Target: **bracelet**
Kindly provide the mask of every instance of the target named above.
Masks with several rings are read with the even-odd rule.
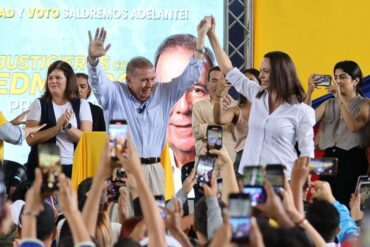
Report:
[[[302,226],[308,223],[307,219],[304,217],[302,219],[295,223],[297,227],[298,226]]]
[[[23,211],[22,216],[29,216],[36,217],[40,214],[38,212],[28,211],[25,212],[24,213]]]

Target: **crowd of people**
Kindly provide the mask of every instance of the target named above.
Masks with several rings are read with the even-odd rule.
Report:
[[[156,246],[295,246],[370,246],[369,207],[358,188],[358,176],[368,175],[369,162],[365,151],[369,144],[370,100],[363,97],[359,87],[363,76],[359,65],[352,61],[341,61],[334,65],[332,83],[325,88],[335,96],[314,109],[310,106],[312,93],[324,79],[322,75],[314,73],[309,77],[306,93],[298,77],[294,63],[288,54],[281,51],[268,52],[264,57],[259,71],[252,68],[241,71],[233,66],[229,58],[222,48],[215,32],[215,18],[206,15],[197,26],[197,37],[181,34],[168,37],[157,49],[154,66],[149,59],[140,56],[132,58],[127,65],[125,82],[112,82],[102,68],[99,58],[107,54],[111,46],[106,44],[107,30],[98,28],[93,36],[90,31],[87,64],[88,75],[74,72],[71,66],[63,61],[56,61],[48,67],[44,94],[32,103],[29,109],[10,122],[0,113],[0,158],[3,158],[3,141],[20,145],[25,139],[31,148],[27,163],[14,175],[19,181],[12,187],[0,185],[0,246]],[[95,175],[82,181],[75,192],[71,184],[74,150],[84,132],[107,130],[110,120],[126,120],[129,126],[129,133],[122,152],[116,152],[117,160],[112,161],[108,136]],[[181,183],[176,185],[176,196],[164,203],[165,178],[160,156],[166,142],[166,135],[174,156],[173,176],[180,177]],[[45,144],[59,146],[60,158],[55,165],[60,166],[53,189],[39,165],[38,152]],[[324,151],[324,157],[337,159],[335,176],[310,176],[310,159],[314,158],[315,142],[317,148]],[[222,143],[211,149],[207,135],[210,126],[219,126]],[[252,184],[243,179],[244,172],[252,167],[258,167],[260,185]],[[280,179],[273,180],[267,173],[272,163],[284,169]],[[252,195],[245,192],[245,186],[260,189],[261,197],[252,202]],[[232,86],[241,94],[238,102],[228,94]],[[200,180],[197,176],[197,165],[204,157],[200,172],[207,174]],[[92,91],[100,106],[86,102]],[[203,45],[207,36],[214,52]],[[119,183],[112,183],[112,176],[119,177]],[[4,168],[0,177],[10,177]],[[319,126],[314,143],[314,127]],[[195,198],[188,198],[194,189]]]

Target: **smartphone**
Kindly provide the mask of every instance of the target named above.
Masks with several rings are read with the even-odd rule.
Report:
[[[198,161],[196,165],[196,175],[197,183],[201,186],[205,183],[206,183],[210,184],[211,178],[215,163],[216,163],[216,156],[208,155],[199,155]]]
[[[337,158],[331,158],[327,157],[325,158],[315,158],[310,160],[309,165],[309,172],[312,174],[330,176],[335,176],[337,172],[337,168],[338,160]]]
[[[233,193],[229,195],[229,205],[230,221],[232,228],[232,241],[238,243],[244,243],[248,242],[251,225],[251,202],[249,194],[239,193]]]
[[[62,172],[61,163],[60,150],[57,145],[52,143],[46,144],[38,144],[38,155],[39,165],[42,175],[42,180],[43,180],[41,188],[41,194],[45,197],[51,195],[53,191],[58,190],[58,177]]]
[[[270,164],[265,167],[266,177],[273,187],[274,187],[275,191],[279,191],[280,189],[280,188],[284,187],[284,172],[285,166],[281,164]]]
[[[357,180],[355,193],[357,193],[358,189],[360,183],[369,181],[369,176],[367,175],[360,175]]]
[[[320,75],[322,79],[322,81],[318,83],[316,83],[316,86],[330,86],[331,84],[331,77],[332,79],[331,75]]]
[[[264,182],[264,170],[262,166],[246,166],[244,167],[243,176],[243,184],[246,185],[250,185],[263,186]]]
[[[4,172],[2,168],[0,168],[0,224],[5,215],[6,211],[5,211],[6,193],[5,176]]]
[[[264,187],[262,186],[244,185],[243,189],[243,193],[248,194],[250,195],[251,203],[252,206],[255,206],[259,204],[264,204],[266,201],[266,193]]]
[[[108,180],[108,185],[107,194],[110,195],[110,199],[114,202],[118,202],[119,196],[120,196],[120,192],[119,191],[121,187],[126,185],[123,179],[126,177],[126,174],[123,168],[115,168],[112,173],[109,179]]]
[[[363,182],[359,184],[359,191],[361,200],[360,207],[362,211],[363,211],[367,210],[370,205],[370,182]]]
[[[166,219],[168,215],[167,213],[168,212],[163,209],[164,208],[166,207],[165,200],[163,195],[154,195],[155,200],[157,205],[160,209],[160,214],[163,219]]]
[[[118,120],[111,120],[108,127],[109,142],[111,158],[114,162],[118,160],[116,153],[122,153],[122,154],[126,152],[126,142],[128,134],[128,125],[126,120],[122,119]]]
[[[215,149],[221,149],[222,147],[222,137],[223,135],[222,126],[216,125],[208,125],[207,130],[207,148],[208,150]]]

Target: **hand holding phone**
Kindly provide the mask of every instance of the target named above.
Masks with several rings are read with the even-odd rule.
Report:
[[[212,149],[221,149],[222,147],[222,139],[223,133],[222,126],[216,125],[208,125],[207,130],[207,147],[208,151]]]
[[[38,145],[38,152],[39,166],[42,174],[43,180],[41,189],[41,193],[43,197],[51,195],[53,191],[58,190],[58,176],[62,173],[61,162],[60,152],[59,147],[55,144],[50,143],[48,144],[42,144]]]
[[[359,184],[359,191],[361,199],[360,208],[363,211],[369,208],[370,206],[370,182],[363,182]]]
[[[249,239],[249,235],[251,227],[251,202],[250,198],[248,194],[240,193],[233,193],[229,195],[229,205],[230,219],[230,223],[232,227],[232,241],[238,243],[246,243]]]
[[[320,75],[320,80],[322,80],[314,85],[319,86],[324,86],[326,87],[331,85],[331,83],[332,77],[329,75]]]
[[[337,168],[338,160],[337,158],[331,158],[325,157],[327,158],[319,158],[311,159],[309,163],[309,172],[312,174],[330,176],[335,176],[337,172]]]
[[[211,155],[199,155],[197,164],[196,165],[196,175],[197,183],[201,186],[205,183],[210,184],[211,178],[215,163],[216,163],[216,157]]]
[[[127,121],[123,119],[119,119],[121,120],[111,120],[108,127],[109,143],[110,148],[111,152],[111,158],[114,162],[118,160],[117,155],[117,153],[122,153],[122,154],[126,152],[126,144],[128,132],[128,128]]]
[[[164,220],[165,219],[168,217],[167,211],[164,208],[166,207],[165,200],[163,195],[155,195],[154,198],[155,196],[155,201],[157,205],[160,209],[160,214]]]

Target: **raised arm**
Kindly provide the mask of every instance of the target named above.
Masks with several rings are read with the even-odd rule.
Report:
[[[234,111],[238,108],[230,108],[224,111],[223,108],[222,102],[222,98],[227,96],[230,86],[226,84],[222,84],[220,82],[217,86],[216,93],[215,104],[214,102],[213,111],[214,119],[215,123],[220,124],[228,124],[234,122],[237,117],[236,115],[236,111]]]
[[[135,177],[136,183],[141,186],[137,186],[137,190],[139,197],[140,203],[145,222],[147,227],[149,242],[149,246],[167,246],[165,239],[165,228],[163,220],[160,215],[159,207],[156,204],[154,198],[144,177],[140,160],[131,138],[128,138],[127,143],[127,156],[124,157],[120,154],[118,154],[118,158],[123,165],[126,172],[131,174]]]
[[[67,220],[72,234],[73,241],[75,246],[79,244],[87,247],[90,246],[96,246],[92,242],[89,233],[81,215],[80,211],[78,209],[77,196],[76,192],[72,188],[70,180],[63,175],[59,175],[59,189],[56,194],[63,213]]]
[[[111,173],[111,159],[109,153],[109,146],[107,141],[106,143],[101,156],[101,160],[100,165],[94,177],[93,178],[93,182],[89,192],[87,196],[87,199],[82,212],[82,217],[84,222],[87,227],[90,236],[95,236],[97,220],[98,217],[99,205],[100,200],[97,199],[97,195],[99,199],[102,192],[103,194],[105,182]]]
[[[239,193],[239,189],[236,178],[232,160],[231,159],[226,149],[226,148],[222,147],[220,151],[215,149],[210,150],[210,154],[217,155],[217,166],[220,170],[223,183],[222,194],[222,200],[227,203],[230,192],[231,193]]]
[[[202,20],[197,27],[198,37],[196,43],[196,48],[193,56],[189,59],[189,63],[180,76],[174,78],[168,83],[162,83],[156,86],[162,88],[163,88],[167,95],[162,96],[171,99],[171,106],[177,102],[182,96],[195,82],[199,81],[200,74],[203,67],[204,61],[205,63],[204,56],[205,48],[204,43],[206,34],[211,27],[211,23],[209,18],[209,20]]]
[[[210,20],[211,22],[211,28],[207,34],[211,45],[213,50],[218,64],[223,73],[226,74],[233,68],[233,66],[230,59],[227,55],[222,48],[218,39],[215,32],[215,18],[212,16],[207,16],[202,19],[206,21]]]
[[[94,38],[92,38],[91,31],[88,32],[89,36],[88,56],[87,59],[88,63],[87,64],[89,79],[89,83],[93,91],[95,96],[98,100],[99,104],[105,109],[109,103],[110,97],[113,97],[117,89],[110,79],[107,76],[98,60],[101,57],[106,55],[112,44],[108,44],[105,48],[104,45],[107,34],[107,32],[104,28],[98,29],[97,27]]]

